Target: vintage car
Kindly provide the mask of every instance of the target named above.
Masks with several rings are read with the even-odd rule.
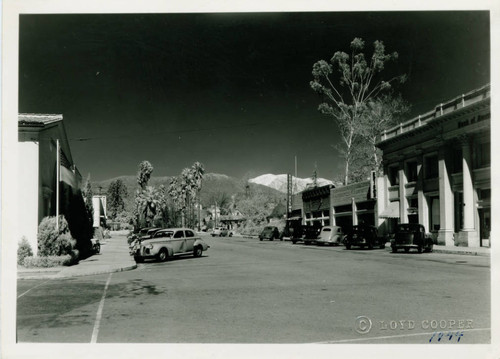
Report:
[[[316,243],[317,239],[320,234],[322,226],[314,224],[316,225],[307,225],[303,226],[302,230],[303,232],[303,240],[304,244],[307,244]]]
[[[212,238],[213,237],[217,236],[222,237],[224,237],[229,235],[229,230],[223,227],[214,227],[211,233]],[[230,237],[232,235],[231,233]]]
[[[141,230],[141,239],[143,239],[152,238],[152,237],[155,233],[161,229],[162,228],[152,227],[154,228],[149,228],[146,230]]]
[[[280,238],[281,241],[284,238],[280,236],[280,232],[277,227],[273,226],[266,226],[259,235],[259,240],[262,241],[263,239],[267,239],[271,241]]]
[[[343,243],[344,235],[341,227],[337,226],[323,226],[316,240],[316,244],[321,245],[327,244],[332,245],[339,245]]]
[[[283,230],[280,234],[280,238],[287,239],[291,240],[294,244],[297,241],[302,239],[303,233],[301,221],[303,219],[300,217],[293,217],[287,219]]]
[[[427,252],[432,252],[433,248],[433,241],[430,234],[426,234],[424,225],[418,224],[411,224],[407,223],[397,225],[393,240],[391,240],[391,244],[392,252],[396,252],[400,249],[404,249],[407,253],[411,248],[417,249],[418,253]]]
[[[374,226],[362,224],[352,226],[347,232],[347,235],[345,236],[344,243],[347,250],[351,249],[352,246],[358,246],[362,248],[366,247],[369,249],[373,249],[374,247],[385,248],[385,238],[378,236],[378,229]]]
[[[133,251],[133,255],[136,262],[140,263],[144,261],[144,259],[151,259],[155,258],[160,261],[164,261],[175,256],[188,255],[192,255],[199,258],[209,247],[202,239],[195,234],[193,230],[186,228],[172,228],[170,229],[162,229],[158,231],[149,239],[144,239],[135,244]]]

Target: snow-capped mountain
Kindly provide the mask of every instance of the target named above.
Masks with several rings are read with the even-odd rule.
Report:
[[[287,191],[287,175],[285,174],[273,175],[275,174],[265,174],[249,180],[249,182],[258,184],[273,188],[284,193],[288,192]],[[307,186],[308,184],[312,184],[313,180],[310,178],[303,179],[292,176],[293,191],[296,193],[303,191]],[[318,186],[322,186],[330,184],[333,184],[333,182],[329,180],[321,178],[317,179]]]

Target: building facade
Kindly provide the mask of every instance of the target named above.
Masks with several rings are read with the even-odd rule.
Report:
[[[491,153],[490,126],[491,122],[490,101],[490,84],[482,87],[437,106],[434,110],[403,123],[384,132],[377,145],[383,152],[383,177],[380,183],[378,205],[380,212],[377,224],[386,232],[391,232],[396,223],[422,223],[428,232],[436,233],[438,244],[477,247],[490,245],[491,208]]]
[[[80,192],[81,176],[74,164],[63,123],[63,115],[39,114],[19,114],[18,118],[19,182],[19,212],[18,233],[27,239],[36,255],[38,247],[37,239],[38,225],[44,217],[64,214],[71,229],[76,233],[82,224],[81,220],[84,209],[83,199]]]
[[[360,224],[375,225],[376,221],[376,202],[373,181],[365,181],[331,189],[331,195],[332,211],[331,215],[332,219],[332,224],[346,228],[351,226]]]

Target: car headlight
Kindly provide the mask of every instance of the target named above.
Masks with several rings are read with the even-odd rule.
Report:
[[[145,248],[152,249],[153,249],[153,244],[149,244],[145,246],[147,247]]]

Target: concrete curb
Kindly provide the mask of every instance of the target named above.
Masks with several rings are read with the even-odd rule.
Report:
[[[476,251],[472,249],[468,250],[461,251],[459,250],[447,249],[435,248],[434,246],[433,252],[438,253],[453,254],[464,255],[483,256],[490,257],[492,253],[486,252]]]
[[[121,267],[117,267],[101,270],[97,270],[85,272],[85,271],[78,272],[65,274],[61,274],[63,270],[55,274],[40,274],[43,272],[32,272],[35,273],[41,273],[37,275],[21,276],[17,276],[17,280],[34,279],[63,279],[67,278],[88,276],[95,275],[106,274],[110,273],[127,271],[132,270],[137,268],[137,264]]]

